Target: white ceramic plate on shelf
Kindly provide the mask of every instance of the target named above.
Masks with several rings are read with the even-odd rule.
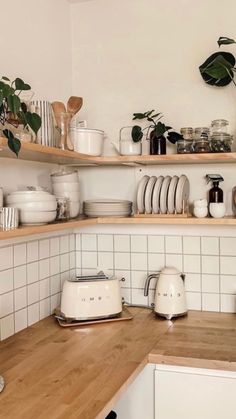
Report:
[[[167,209],[169,214],[174,214],[175,210],[175,197],[176,189],[179,178],[179,177],[175,175],[175,176],[172,177],[169,187],[168,191],[167,204]]]
[[[150,177],[146,175],[142,177],[138,185],[137,194],[137,209],[140,214],[144,213],[145,208],[144,203],[144,196],[147,184],[150,178]]]
[[[145,209],[145,213],[150,214],[151,214],[152,210],[152,201],[153,189],[157,180],[157,177],[152,175],[148,181],[145,192],[144,205]]]
[[[163,181],[160,194],[160,213],[162,214],[166,214],[167,212],[167,199],[168,191],[171,180],[171,176],[166,176]]]
[[[188,200],[189,199],[189,195],[190,187],[188,178],[184,175],[181,175],[180,177],[176,188],[175,203],[176,212],[179,214],[181,214],[183,210],[183,202]]]
[[[154,214],[158,214],[159,213],[160,203],[160,194],[161,188],[164,178],[163,176],[160,176],[158,177],[153,190],[152,203],[152,211]]]

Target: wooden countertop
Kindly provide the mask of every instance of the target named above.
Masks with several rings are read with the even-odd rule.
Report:
[[[146,364],[148,362],[233,370],[236,371],[236,315],[201,312],[190,312],[188,316],[172,322],[157,318],[150,310],[145,309],[129,308],[134,316],[133,320],[73,328],[60,328],[53,318],[49,317],[0,343],[0,373],[5,377],[6,387],[0,395],[0,419],[39,419],[43,418],[58,419],[104,419],[121,395]]]

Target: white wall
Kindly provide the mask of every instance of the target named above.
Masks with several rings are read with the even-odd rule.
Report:
[[[71,4],[73,72],[73,89],[83,96],[85,105],[80,114],[87,118],[91,127],[104,129],[111,141],[117,140],[119,128],[130,123],[133,112],[140,112],[155,108],[163,112],[167,123],[178,129],[182,126],[197,126],[208,125],[212,119],[223,117],[229,119],[234,133],[236,129],[236,90],[232,84],[224,89],[208,87],[203,81],[197,68],[212,53],[218,50],[217,39],[222,36],[236,37],[235,22],[236,5],[234,0],[226,0],[222,3],[218,0],[174,0],[95,0]],[[236,53],[235,46],[229,46],[228,50]]]

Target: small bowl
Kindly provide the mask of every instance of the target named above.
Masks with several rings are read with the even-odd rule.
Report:
[[[54,201],[36,202],[22,202],[9,204],[6,206],[17,208],[21,210],[32,211],[43,211],[41,212],[48,211],[55,211],[57,207],[56,198]]]
[[[208,206],[207,199],[196,199],[198,200],[194,200],[193,205],[194,203],[194,207],[199,208],[206,207]]]
[[[53,190],[54,194],[56,194],[58,195],[64,192],[78,192],[79,190],[79,183],[77,182],[65,182],[61,183],[56,183],[52,185]]]
[[[62,172],[52,173],[51,178],[53,184],[60,183],[68,182],[71,183],[78,182],[78,172],[76,171],[66,171]]]
[[[199,218],[203,218],[207,217],[208,213],[208,208],[206,207],[194,207],[193,212],[195,217]]]
[[[214,218],[223,218],[225,215],[226,211],[226,207],[224,203],[210,203],[209,208],[210,215]]]
[[[39,191],[15,191],[17,192],[13,192],[6,196],[5,201],[6,199],[6,204],[15,204],[24,202],[24,203],[28,202],[32,203],[33,202],[44,202],[48,201],[55,202],[55,197],[51,194],[47,192]]]
[[[56,218],[56,211],[32,211],[20,210],[20,221],[22,224],[35,225],[41,225],[46,224],[55,220]]]

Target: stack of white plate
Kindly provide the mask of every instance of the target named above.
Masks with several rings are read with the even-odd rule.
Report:
[[[177,176],[158,176],[160,177],[152,176],[150,177],[145,174],[140,181],[137,190],[137,210],[139,214],[176,214],[181,214],[185,208],[183,207],[189,198],[189,180],[185,175]]]
[[[20,223],[24,224],[33,225],[41,225],[46,224],[55,220],[56,216],[56,211],[57,205],[55,196],[47,192],[39,190],[34,191],[30,190],[25,191],[18,191],[10,193],[6,198],[6,206],[20,209],[19,210],[19,219]]]
[[[132,211],[132,202],[126,200],[106,199],[98,199],[94,200],[88,200],[84,202],[84,214],[89,217],[110,217],[114,216],[121,217],[125,217],[131,215]]]
[[[68,198],[69,202],[69,217],[74,218],[78,216],[80,208],[79,193],[79,185],[78,172],[73,170],[74,171],[63,171],[55,173],[51,175],[53,192],[56,197],[61,198]]]

